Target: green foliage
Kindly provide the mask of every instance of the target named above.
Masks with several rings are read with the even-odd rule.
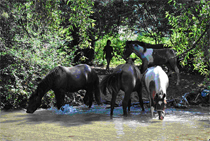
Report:
[[[171,4],[174,3],[174,7],[178,9],[179,9],[179,13],[172,13],[166,12],[166,17],[168,18],[169,22],[169,23],[173,28],[171,29],[173,33],[171,36],[170,41],[171,41],[170,45],[174,47],[175,51],[176,49],[179,55],[180,54],[184,52],[188,49],[192,47],[194,42],[198,39],[205,30],[207,28],[209,28],[210,22],[209,24],[210,18],[210,2],[208,1],[200,1],[199,3],[193,2],[195,3],[185,3],[187,4],[181,3],[176,3],[176,1],[171,1]],[[209,30],[207,30],[207,32],[196,45],[194,49],[186,53],[182,62],[183,65],[187,65],[190,55],[193,56],[192,61],[193,61],[194,69],[199,71],[201,74],[205,75],[209,75],[210,73],[209,69],[210,65],[210,52],[209,45],[210,43],[208,39],[209,39]]]
[[[122,58],[123,47],[125,46],[125,41],[118,40],[120,39],[116,37],[104,36],[104,38],[96,42],[95,49],[97,55],[95,57],[95,61],[99,62],[97,63],[99,64],[104,63],[102,64],[106,64],[106,59],[102,60],[103,58],[104,53],[103,50],[107,43],[107,40],[110,40],[111,41],[111,45],[113,48],[115,56],[113,57],[111,61],[110,66],[115,66],[119,64],[121,64],[125,62]]]
[[[95,19],[91,19],[90,16],[93,12],[92,8],[93,4],[94,3],[90,0],[86,1],[87,0],[76,0],[78,1],[72,0],[65,0],[60,2],[60,6],[64,6],[59,8],[59,16],[63,17],[62,18],[60,22],[62,26],[60,29],[60,36],[64,38],[66,40],[71,40],[72,38],[71,36],[73,31],[78,28],[78,32],[80,37],[80,47],[84,47],[83,46],[87,47],[87,41],[89,38],[87,34],[87,29],[93,26],[94,20]]]
[[[99,65],[104,64],[102,65],[106,65],[106,59],[102,60],[103,58],[103,50],[107,43],[107,40],[109,40],[111,41],[111,45],[113,48],[114,52],[114,56],[111,61],[110,66],[112,67],[116,67],[117,65],[125,63],[125,60],[122,58],[125,45],[125,43],[127,40],[131,40],[131,38],[129,38],[128,34],[126,35],[123,33],[116,36],[109,36],[109,35],[102,37],[104,38],[96,42],[95,47],[96,56],[95,57],[95,63]],[[140,65],[142,62],[139,57],[137,57],[133,52],[130,57],[138,59],[135,62],[136,65]],[[137,39],[144,37],[142,36],[138,36]]]

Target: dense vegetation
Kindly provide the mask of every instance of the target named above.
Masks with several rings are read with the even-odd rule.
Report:
[[[43,76],[51,69],[58,65],[69,66],[74,65],[72,61],[76,55],[75,52],[80,49],[94,49],[94,58],[90,60],[87,56],[81,56],[77,63],[87,61],[94,65],[106,65],[103,59],[103,48],[106,44],[106,40],[110,39],[116,55],[113,59],[111,65],[114,66],[124,62],[121,55],[126,40],[138,40],[154,44],[163,43],[173,47],[177,52],[177,54],[181,54],[181,66],[189,71],[196,71],[209,78],[210,70],[210,29],[210,2],[205,0],[197,1],[182,1],[178,0],[160,1],[139,1],[127,0],[129,1],[117,0],[87,0],[40,0],[36,1],[32,0],[0,0],[0,52],[1,58],[0,71],[1,75],[0,80],[0,86],[1,108],[17,108],[26,106],[27,99],[35,88]],[[50,91],[44,98],[46,103],[42,103],[43,106],[49,104],[49,99],[53,99],[54,95]]]

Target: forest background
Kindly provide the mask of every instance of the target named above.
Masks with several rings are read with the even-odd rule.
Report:
[[[210,1],[206,0],[162,0],[158,1],[150,0],[139,0],[137,1],[131,0],[62,0],[1,0],[0,3],[0,61],[0,107],[7,109],[25,107],[28,98],[39,82],[51,69],[59,65],[68,66],[72,66],[78,63],[87,62],[92,65],[97,66],[103,66],[107,64],[103,57],[103,49],[108,39],[110,40],[115,52],[115,56],[112,60],[111,65],[113,67],[126,62],[122,58],[122,54],[126,40],[138,40],[153,44],[164,44],[173,48],[179,56],[179,66],[185,71],[198,73],[206,77],[205,81],[209,81],[210,67],[210,32],[209,28],[210,22]],[[94,50],[94,59],[86,55],[86,53],[81,53],[84,49]],[[48,103],[55,97],[51,90],[44,98]],[[141,64],[141,60],[137,59],[136,64]],[[76,63],[75,56],[79,56]],[[133,53],[131,57],[136,57]],[[196,41],[200,38],[199,42]]]

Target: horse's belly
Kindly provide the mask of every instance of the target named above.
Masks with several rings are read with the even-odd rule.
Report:
[[[79,90],[84,89],[89,85],[87,84],[85,79],[83,80],[78,80],[76,81],[72,79],[70,80],[62,81],[58,81],[56,82],[54,87],[51,89],[58,89],[63,90],[69,92],[75,92]]]
[[[83,89],[86,89],[88,85],[88,84],[85,83],[85,81],[78,83],[74,82],[76,83],[71,83],[67,86],[66,91],[73,92]]]

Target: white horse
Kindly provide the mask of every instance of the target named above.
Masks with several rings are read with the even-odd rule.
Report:
[[[156,67],[151,67],[147,69],[143,75],[142,79],[145,85],[147,92],[149,95],[151,111],[151,115],[153,118],[154,107],[157,111],[159,116],[159,119],[163,120],[165,112],[164,113],[165,106],[167,102],[166,101],[166,92],[169,85],[169,79],[167,75],[160,66],[154,66]]]

